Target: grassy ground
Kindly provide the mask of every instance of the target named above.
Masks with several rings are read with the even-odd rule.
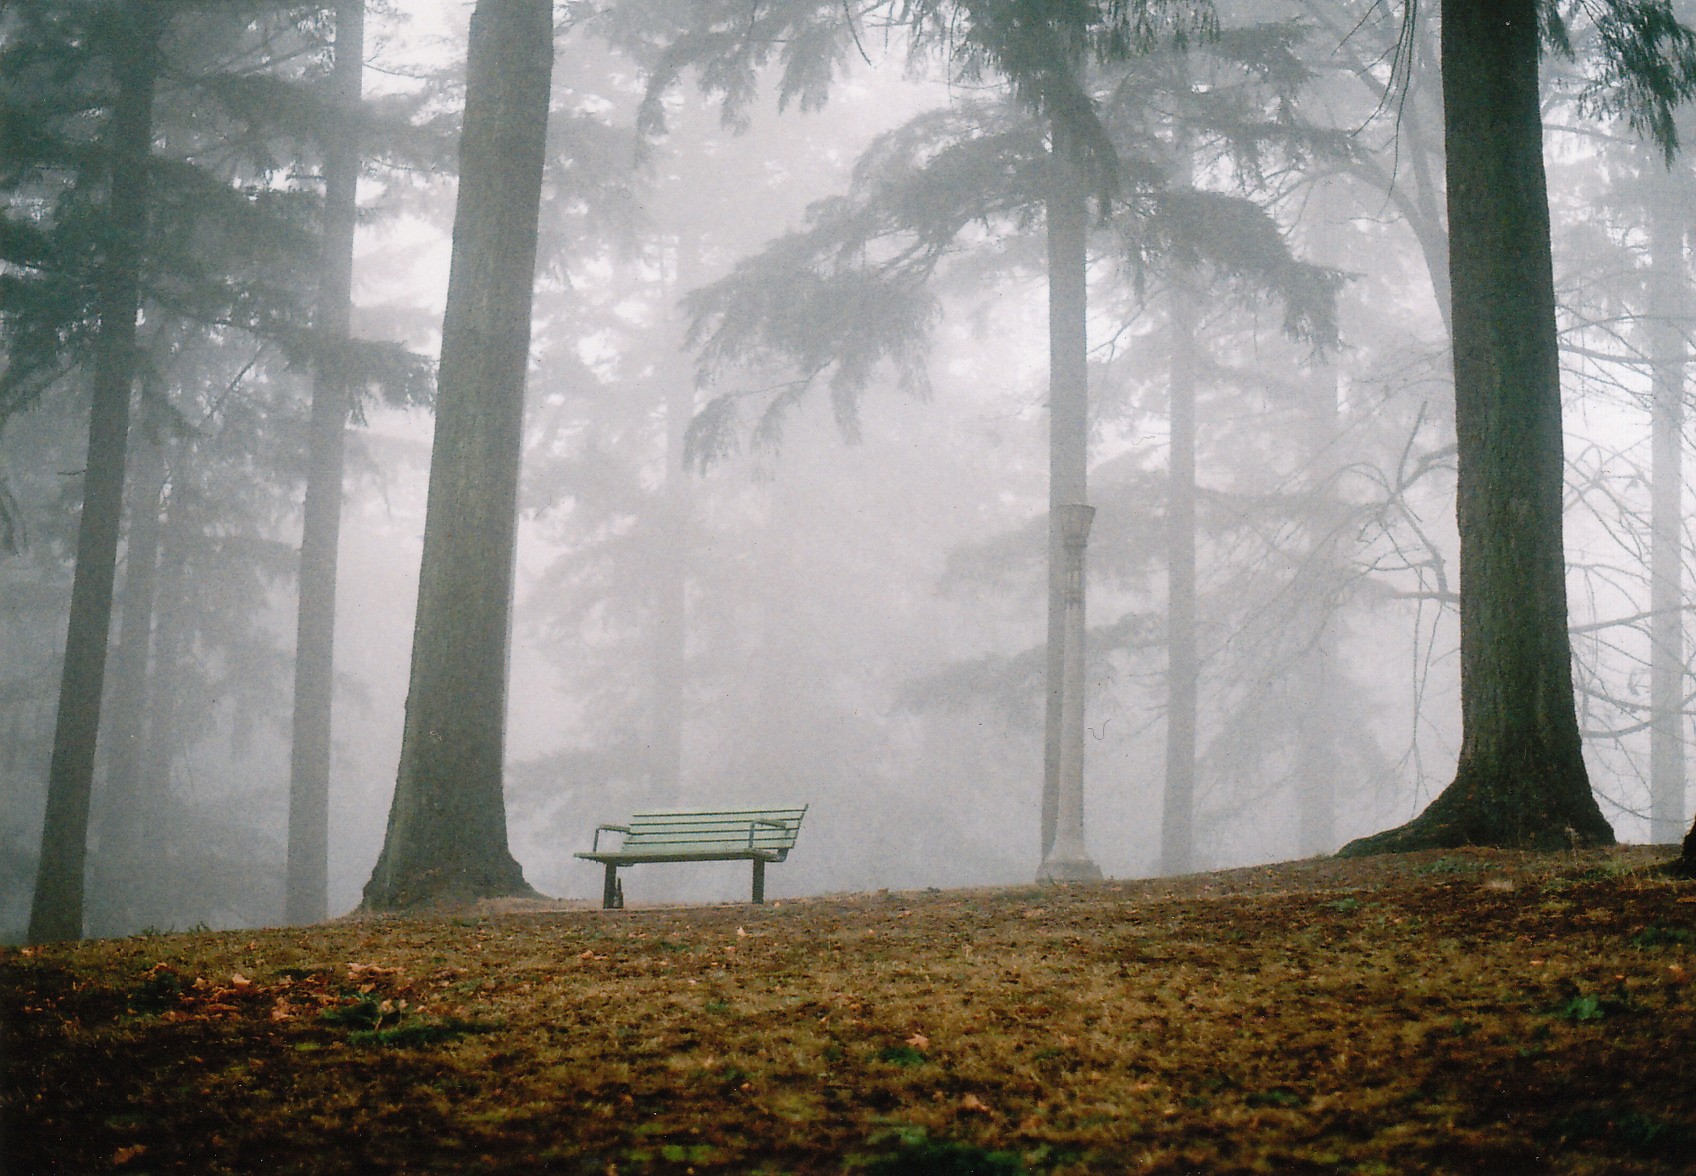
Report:
[[[736,907],[468,912],[452,918],[352,920],[306,929],[148,936],[37,950],[0,949],[6,1172],[824,1172],[980,1174],[1099,1172],[1696,1172],[1696,886],[1665,879],[1642,849],[1553,857],[1480,851],[1302,863],[1161,882],[844,896]]]

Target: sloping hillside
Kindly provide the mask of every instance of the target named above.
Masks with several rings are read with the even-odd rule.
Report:
[[[1554,856],[1472,852],[1297,863],[1159,882],[834,896],[748,907],[475,911],[428,919],[351,919],[312,929],[151,936],[0,954],[7,1172],[1017,1172],[1673,1172],[1696,1166],[1696,886],[1662,877],[1649,850]]]

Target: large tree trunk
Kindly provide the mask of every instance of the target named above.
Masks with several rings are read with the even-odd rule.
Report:
[[[1356,854],[1475,844],[1526,846],[1611,843],[1614,837],[1591,792],[1582,756],[1571,679],[1562,530],[1563,448],[1555,309],[1538,85],[1537,0],[1444,0],[1441,15],[1456,400],[1461,599],[1462,744],[1455,781],[1417,818],[1405,826],[1351,843],[1342,852]]]
[[[550,0],[480,0],[471,18],[459,188],[438,384],[436,420],[408,701],[397,782],[383,851],[363,895],[366,909],[383,910],[530,892],[508,846],[503,791],[503,764],[518,484],[539,204],[553,55]]]
[[[1196,537],[1195,533],[1196,381],[1195,305],[1190,291],[1181,276],[1175,280],[1170,296],[1171,363],[1169,389],[1169,468],[1166,531],[1168,570],[1167,640],[1168,650],[1167,733],[1162,831],[1162,874],[1186,874],[1195,868],[1194,802],[1196,783],[1198,668],[1196,629]]]
[[[332,713],[337,565],[349,386],[341,357],[350,334],[352,275],[360,147],[355,131],[361,94],[364,47],[364,0],[347,0],[336,7],[335,59],[329,89],[342,126],[323,143],[324,222],[316,322],[320,351],[314,369],[308,477],[305,496],[299,581],[284,921],[295,925],[320,921],[327,917],[328,800],[332,749]]]
[[[83,934],[84,875],[91,790],[103,689],[121,516],[140,283],[140,261],[147,224],[147,171],[152,139],[152,111],[163,17],[153,5],[133,5],[123,13],[123,45],[114,45],[109,59],[117,82],[110,141],[109,239],[100,279],[89,438],[69,623],[49,779],[42,847],[28,933],[31,942],[77,939]]]
[[[1047,205],[1050,375],[1049,379],[1050,437],[1048,605],[1044,778],[1041,805],[1040,849],[1045,862],[1055,840],[1059,808],[1059,769],[1063,734],[1061,722],[1065,560],[1057,509],[1061,505],[1087,502],[1087,451],[1088,419],[1086,293],[1088,219],[1087,198],[1067,140],[1057,122],[1052,125],[1051,177]]]
[[[1678,183],[1657,157],[1645,163],[1650,170],[1649,227],[1650,268],[1647,293],[1646,335],[1652,370],[1651,639],[1650,724],[1650,842],[1658,845],[1676,842],[1684,828],[1686,752],[1683,728],[1686,674],[1684,658],[1682,472],[1683,399],[1687,359],[1685,339],[1687,308],[1683,222],[1678,210]]]
[[[117,641],[112,656],[112,686],[106,732],[105,781],[96,805],[94,827],[97,850],[91,869],[88,926],[94,935],[118,935],[133,930],[129,896],[141,864],[139,829],[151,650],[157,594],[162,498],[167,472],[161,422],[145,409],[148,402],[144,396],[144,423],[137,433],[131,485]]]

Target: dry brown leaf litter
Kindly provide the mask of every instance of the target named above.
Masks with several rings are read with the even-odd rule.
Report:
[[[141,937],[0,954],[6,1172],[866,1172],[870,1173],[1267,1172],[1696,1172],[1696,887],[1660,876],[1646,850],[1555,857],[1478,851],[1288,865],[1153,882],[840,896],[753,907],[495,910],[424,919],[350,920],[315,928]]]

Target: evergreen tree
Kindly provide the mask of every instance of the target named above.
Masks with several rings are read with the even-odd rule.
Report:
[[[84,863],[122,506],[127,435],[135,361],[136,322],[140,304],[142,240],[146,231],[148,168],[153,132],[153,109],[165,15],[157,6],[115,7],[96,13],[89,29],[111,71],[114,85],[108,152],[109,223],[99,281],[88,452],[74,582],[40,860],[29,928],[31,942],[81,938],[83,930]]]
[[[343,117],[321,143],[324,190],[324,228],[315,323],[318,338],[313,373],[309,471],[305,497],[298,600],[285,919],[292,923],[318,922],[327,916],[328,808],[331,752],[337,545],[340,531],[345,434],[350,392],[346,360],[339,359],[350,331],[357,184],[361,161],[359,104],[364,63],[364,1],[344,0],[335,7],[334,65],[330,78],[331,102]]]
[[[271,340],[273,364],[311,354],[314,340],[305,320],[316,199],[292,185],[291,165],[324,126],[326,105],[299,82],[315,61],[317,6],[281,3],[205,4],[182,2],[143,6],[102,4],[9,6],[5,102],[26,119],[7,118],[7,130],[29,128],[13,138],[3,179],[8,205],[0,247],[11,267],[0,285],[8,362],[0,378],[0,425],[33,406],[48,412],[77,381],[79,361],[102,326],[103,257],[126,247],[136,251],[136,302],[145,307],[146,331],[127,349],[153,388],[166,388],[192,370],[226,382],[228,398],[262,365],[251,358],[218,375],[192,365],[173,371],[206,338],[240,350],[242,338]],[[139,20],[138,12],[160,22],[159,59],[174,81],[154,103],[146,163],[147,211],[130,237],[115,231],[104,171],[107,155],[85,129],[106,125],[113,100],[104,57],[114,42],[99,31],[105,23]],[[113,873],[140,862],[126,815],[139,796],[140,772],[133,758],[134,715],[122,704],[100,741],[119,740],[106,762],[108,801],[97,867],[109,890],[124,884]],[[131,683],[155,622],[145,607],[148,560],[127,560],[126,613],[119,671]],[[392,348],[348,357],[363,383],[413,375]],[[184,418],[182,404],[165,407],[153,397],[140,446],[176,439]],[[129,550],[145,556],[149,526],[144,511],[130,524]],[[134,57],[128,35],[117,38],[116,57]],[[81,841],[73,831],[54,833],[54,845]],[[248,599],[243,625],[258,627]],[[287,496],[288,481],[264,484]]]
[[[1597,806],[1583,761],[1573,696],[1562,524],[1564,470],[1559,361],[1539,85],[1540,47],[1545,31],[1565,40],[1559,17],[1533,0],[1445,0],[1441,32],[1459,478],[1462,746],[1454,782],[1412,823],[1344,846],[1353,855],[1465,844],[1525,845],[1611,844],[1614,834]],[[1671,106],[1696,91],[1696,42],[1662,3],[1620,1],[1602,8],[1598,21],[1617,98],[1598,90],[1598,102],[1615,101],[1672,151]]]
[[[1042,121],[982,102],[923,116],[878,143],[862,158],[850,197],[816,205],[811,228],[781,240],[694,299],[709,373],[720,380],[737,364],[783,362],[800,377],[766,401],[755,436],[773,438],[807,385],[828,381],[839,419],[851,436],[856,426],[855,398],[877,366],[890,361],[911,386],[919,386],[923,348],[937,269],[973,223],[1012,232],[1032,222],[1047,224],[1051,321],[1051,506],[1081,499],[1089,413],[1084,388],[1084,247],[1089,233],[1081,185],[1051,170],[1053,155],[1042,148]],[[1151,111],[1183,104],[1189,69],[1179,54],[1103,73],[1097,96],[1109,146],[1123,163],[1124,192],[1110,204],[1130,267],[1169,270],[1168,255],[1283,294],[1292,330],[1328,335],[1330,275],[1293,262],[1264,213],[1243,199],[1187,190]],[[1228,31],[1215,45],[1219,74],[1188,97],[1196,133],[1216,136],[1247,174],[1247,159],[1309,154],[1325,137],[1297,125],[1257,119],[1249,95],[1258,89],[1282,97],[1305,76],[1288,55],[1290,29]],[[1194,746],[1194,688],[1182,651],[1194,638],[1180,614],[1192,591],[1173,594],[1174,768],[1182,779],[1169,793],[1174,865],[1183,869],[1192,843],[1181,751]],[[709,402],[693,429],[697,453],[708,458],[728,450],[750,394],[739,389]],[[1042,831],[1045,856],[1055,833],[1058,736],[1055,691],[1050,689]],[[1059,616],[1052,584],[1047,679],[1056,683]],[[1180,512],[1173,526],[1173,551],[1194,528]],[[1249,81],[1234,88],[1223,84],[1233,69]],[[1188,449],[1175,431],[1174,462]],[[1190,683],[1186,702],[1179,698],[1179,677]],[[1174,414],[1185,401],[1174,383]],[[1063,125],[1050,121],[1049,135],[1064,135]],[[1173,504],[1189,501],[1174,488]]]
[[[508,659],[524,392],[529,352],[538,217],[553,59],[552,5],[545,0],[481,0],[472,14],[453,250],[438,383],[436,427],[410,682],[400,765],[383,850],[365,890],[364,906],[372,910],[406,909],[441,901],[526,893],[530,890],[508,848],[503,786]]]

